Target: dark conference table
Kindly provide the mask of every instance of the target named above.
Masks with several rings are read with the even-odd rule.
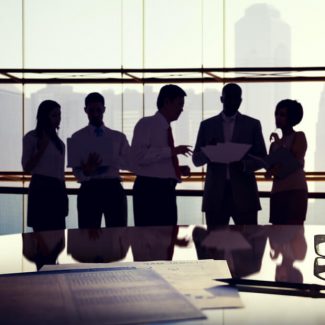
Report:
[[[204,225],[191,226],[161,227],[104,228],[96,230],[83,230],[73,229],[35,233],[16,234],[0,236],[0,274],[28,272],[36,272],[46,264],[62,264],[79,263],[101,263],[169,260],[226,259],[233,277],[249,279],[325,285],[325,226],[314,225],[302,226],[235,226],[221,227],[213,231],[208,231]],[[186,324],[325,324],[325,298],[319,298],[248,292],[239,292],[245,308],[202,310],[208,319],[180,322]],[[208,237],[211,244],[206,245]]]

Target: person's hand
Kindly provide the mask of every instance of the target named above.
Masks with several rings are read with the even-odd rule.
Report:
[[[278,143],[280,140],[279,136],[276,132],[272,132],[274,133],[271,133],[270,137],[270,141],[275,141],[273,142]]]
[[[273,165],[268,171],[276,178],[277,178],[281,170],[282,166],[279,162],[278,164]]]
[[[177,155],[181,154],[187,156],[191,156],[193,152],[190,148],[193,146],[185,145],[181,145],[176,147],[175,147],[173,151],[173,155]]]
[[[264,175],[265,179],[271,179],[272,178],[272,174],[271,170],[267,170],[265,174]]]
[[[182,165],[181,167],[180,165],[180,171],[182,176],[189,177],[191,174],[190,167],[186,165]]]
[[[102,160],[98,154],[96,153],[90,153],[86,162],[81,161],[81,167],[83,172],[85,176],[89,176],[95,172],[97,168],[101,165],[102,161]]]
[[[175,246],[184,247],[190,246],[188,245],[192,242],[191,241],[189,237],[184,237],[186,238],[182,238],[178,239],[178,237],[175,242]]]

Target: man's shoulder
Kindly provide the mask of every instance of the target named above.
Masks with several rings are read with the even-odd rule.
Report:
[[[245,123],[254,124],[260,124],[260,120],[257,119],[247,115],[243,114],[239,114],[238,116],[241,122]]]
[[[157,115],[153,115],[149,116],[146,116],[139,119],[137,123],[138,127],[140,125],[144,126],[146,125],[150,125],[152,122],[153,124],[156,119],[157,121]]]
[[[71,135],[71,138],[73,138],[85,135],[88,131],[88,126],[87,126],[85,127],[84,127],[78,130]]]
[[[24,136],[24,138],[34,138],[32,137],[36,138],[37,137],[36,130],[31,130],[27,132]]]
[[[210,125],[215,123],[220,120],[221,120],[221,114],[219,114],[214,116],[213,116],[202,121],[201,124],[203,126],[210,126]]]
[[[105,126],[105,129],[109,135],[113,136],[115,138],[126,138],[125,134],[123,132],[109,128]]]

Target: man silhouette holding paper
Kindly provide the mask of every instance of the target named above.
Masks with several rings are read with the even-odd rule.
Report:
[[[261,209],[256,181],[254,171],[262,167],[261,163],[256,159],[249,158],[249,155],[263,158],[266,154],[265,142],[262,134],[261,125],[259,121],[238,112],[242,99],[242,91],[239,85],[231,83],[224,86],[220,100],[223,105],[223,111],[217,115],[201,122],[193,155],[193,163],[197,166],[202,166],[207,163],[207,171],[204,189],[202,209],[205,213],[207,225],[211,228],[221,225],[228,225],[231,216],[236,224],[257,224],[257,212]],[[215,161],[211,161],[204,152],[204,147],[229,142],[250,145],[248,151],[240,160],[227,163],[224,162],[224,157],[220,157],[221,162]]]
[[[105,104],[104,97],[100,94],[95,92],[87,95],[84,109],[89,121],[89,125],[74,133],[68,141],[68,166],[73,168],[73,172],[77,179],[81,184],[77,198],[78,220],[79,228],[100,228],[101,224],[102,214],[104,214],[106,226],[122,227],[127,225],[127,200],[119,175],[119,169],[128,169],[129,144],[124,134],[106,127],[103,122],[103,117],[105,110]]]

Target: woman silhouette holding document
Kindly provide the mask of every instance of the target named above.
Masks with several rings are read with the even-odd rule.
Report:
[[[274,224],[303,224],[306,217],[308,196],[308,192],[304,169],[304,159],[307,148],[307,142],[304,132],[294,130],[293,127],[299,123],[303,117],[303,109],[301,104],[294,100],[286,99],[279,102],[276,107],[275,114],[276,127],[281,129],[282,133],[281,139],[276,132],[270,135],[270,140],[273,141],[270,147],[270,153],[269,158],[281,151],[285,154],[289,154],[293,156],[290,160],[291,168],[286,167],[283,161],[276,162],[267,170],[266,177],[273,177],[273,182],[270,201],[270,222]]]

